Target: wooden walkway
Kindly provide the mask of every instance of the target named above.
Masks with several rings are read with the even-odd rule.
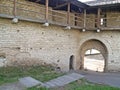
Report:
[[[44,82],[44,86],[48,88],[57,87],[63,86],[70,83],[80,79],[84,77],[84,76],[81,75],[76,73],[72,73],[72,74],[65,75],[57,78],[49,81],[45,83]]]

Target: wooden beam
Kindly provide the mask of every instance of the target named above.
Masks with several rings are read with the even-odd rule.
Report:
[[[57,6],[52,9],[57,9],[65,6],[69,4],[68,3],[64,3],[64,4],[57,5]]]
[[[58,0],[56,0],[56,8],[58,5]]]
[[[100,24],[101,14],[101,10],[102,9],[98,8],[97,19],[97,28],[100,28]]]
[[[42,0],[37,0],[34,2],[40,2]]]
[[[17,11],[16,4],[17,0],[14,0],[13,4],[14,2],[13,13],[14,17],[16,17],[17,13]]]
[[[86,28],[86,9],[84,9],[84,28]]]
[[[68,4],[67,11],[67,24],[70,25],[70,6],[71,8],[70,2],[66,3]]]
[[[49,6],[48,8],[49,4],[49,0],[46,0],[46,8],[45,19],[47,23],[48,21],[48,14]]]

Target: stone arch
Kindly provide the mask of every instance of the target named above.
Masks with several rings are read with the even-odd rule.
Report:
[[[84,58],[83,60],[85,52],[90,49],[93,48],[101,52],[101,53],[105,59],[105,66],[104,71],[107,71],[108,67],[108,62],[109,54],[113,53],[112,52],[111,48],[110,47],[109,43],[104,40],[96,39],[94,38],[90,38],[92,39],[85,39],[81,41],[79,51],[79,57],[78,55],[79,59],[77,59],[76,66],[77,69],[83,68],[84,62],[83,63]]]
[[[79,52],[81,47],[83,44],[84,43],[87,41],[92,40],[97,40],[103,43],[106,47],[108,51],[108,60],[109,58],[112,53],[112,49],[109,42],[103,38],[102,37],[98,37],[90,36],[92,37],[87,38],[89,37],[85,38],[86,37],[81,38],[81,40],[79,44],[79,51],[77,52]]]

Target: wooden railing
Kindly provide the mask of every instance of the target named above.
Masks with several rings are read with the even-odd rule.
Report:
[[[49,21],[56,24],[67,25],[67,13],[63,11],[51,10],[53,9],[49,10],[49,15],[48,13],[49,18]],[[51,17],[53,19],[50,20]]]
[[[48,9],[48,17],[47,19],[49,20],[46,20],[46,6],[44,5],[42,5],[35,3],[27,1],[21,2],[20,0],[15,2],[14,1],[16,0],[4,0],[4,2],[0,1],[1,2],[0,5],[0,16],[10,17],[13,18],[15,17],[19,19],[22,19],[31,21],[35,21],[45,23],[47,21],[48,23],[61,25],[64,26],[68,26],[68,25],[75,28],[81,29],[85,29],[84,28],[89,30],[91,30],[89,29],[94,30],[98,28],[100,29],[103,28],[101,29],[108,28],[120,28],[120,16],[119,18],[120,12],[118,16],[114,16],[114,14],[111,18],[110,16],[108,17],[102,18],[99,14],[99,19],[97,15],[93,14],[89,14],[85,13],[86,12],[79,14],[81,13],[70,13],[69,20],[70,18],[70,23],[68,24],[68,12],[64,11],[57,10],[53,10],[50,6]]]

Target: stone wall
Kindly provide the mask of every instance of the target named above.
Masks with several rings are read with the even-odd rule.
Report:
[[[78,53],[77,57],[77,66],[79,66],[78,64],[82,62],[83,61],[78,61],[82,59],[83,58],[81,58],[79,53],[81,52],[80,48],[82,48],[82,45],[86,42],[90,40],[97,40],[101,42],[106,46],[108,54],[105,53],[104,55],[108,55],[104,57],[108,58],[107,59],[106,65],[107,64],[106,68],[109,69],[106,71],[120,71],[120,66],[119,68],[120,62],[120,54],[119,56],[120,52],[120,40],[118,39],[119,37],[119,31],[102,31],[99,33],[97,33],[93,31],[94,32],[90,31],[89,32],[81,33],[80,34],[81,37],[80,38]],[[95,43],[92,45],[94,47],[95,46],[97,45],[94,45]],[[97,47],[99,51],[99,49],[100,47]],[[87,45],[90,46],[92,46],[91,45]],[[102,49],[102,48],[100,49],[101,51]],[[78,68],[80,67],[76,67]]]
[[[120,40],[118,39],[120,36],[118,31],[102,31],[99,33],[97,33],[93,31],[81,32],[78,30],[73,29],[71,30],[66,30],[62,27],[53,25],[48,26],[50,27],[45,27],[41,24],[37,23],[33,23],[25,21],[20,21],[16,24],[12,24],[11,20],[7,19],[0,18],[0,53],[4,53],[5,55],[6,61],[5,65],[27,65],[46,64],[51,64],[61,68],[61,70],[66,71],[70,70],[69,69],[69,60],[71,55],[74,55],[74,68],[75,70],[80,68],[80,62],[83,60],[80,58],[80,54],[81,48],[84,42],[95,39],[103,43],[106,47],[108,51],[107,59],[107,63],[108,63],[107,67],[109,71],[120,71]]]
[[[32,65],[47,64],[51,64],[61,68],[61,70],[66,71],[70,70],[69,69],[69,64],[70,56],[74,55],[74,68],[75,70],[80,68],[81,62],[83,62],[83,60],[81,57],[81,48],[84,43],[89,40],[98,40],[98,41],[103,43],[107,49],[107,53],[105,57],[108,71],[120,71],[120,39],[119,41],[120,36],[119,31],[102,31],[98,33],[94,31],[88,31],[84,32],[84,33],[79,30],[74,29],[68,30],[67,30],[60,26],[51,25],[48,27],[44,27],[42,24],[33,22],[24,21],[20,21],[16,24],[12,24],[12,20],[3,18],[0,18],[0,66],[15,65]],[[95,24],[95,15],[91,14],[90,14],[86,17],[90,19],[88,20],[87,18],[87,28],[94,28]],[[38,11],[39,13],[40,8],[38,4],[35,3],[29,2],[30,5],[32,3],[33,6],[18,5],[18,6],[29,10]],[[20,10],[17,13],[18,17],[23,15],[27,17],[28,16],[33,17],[38,19],[40,14],[29,14]],[[6,9],[0,8],[0,12],[1,14],[5,14],[12,15],[12,9]],[[48,16],[50,17],[48,18],[54,21],[60,21],[60,23],[64,24],[64,19],[59,20],[55,17]],[[11,6],[14,4],[6,0],[1,0],[0,3],[3,4],[8,4],[6,5]],[[108,26],[118,26],[119,23],[112,23],[114,22],[110,20],[108,21],[107,22]],[[75,25],[74,18],[74,14],[71,14],[71,25]],[[96,45],[100,50],[102,53],[103,48],[101,48],[95,43],[93,43],[88,46],[94,46]],[[23,0],[19,0],[20,3],[26,3],[28,2]],[[108,13],[107,17],[110,17],[114,15],[110,13]],[[119,15],[115,14],[118,18],[114,20],[119,20]],[[77,25],[81,25],[83,23],[77,23]],[[56,13],[51,14],[58,15],[57,11]],[[53,9],[49,8],[49,12]],[[44,14],[44,10],[42,8],[43,12]],[[62,16],[66,18],[68,17],[64,16]],[[60,11],[58,12],[62,12],[64,11]],[[45,18],[43,17],[41,16],[41,18]],[[44,6],[40,6],[43,7],[44,9]],[[83,49],[85,49],[84,46]]]
[[[37,63],[41,62],[43,63],[54,64],[54,63],[63,69],[68,70],[69,58],[72,54],[74,54],[76,50],[76,46],[78,45],[77,38],[79,31],[76,30],[68,31],[61,27],[53,26],[52,25],[49,27],[45,27],[41,24],[37,23],[33,23],[21,21],[20,20],[18,24],[13,24],[12,25],[11,20],[3,19],[1,17],[0,22],[0,51],[6,53],[6,57],[9,63],[7,64],[11,65],[15,64],[15,65],[20,62],[29,62],[26,60],[31,60],[32,62],[30,63],[35,63],[37,60]],[[66,63],[65,65],[63,64]]]

